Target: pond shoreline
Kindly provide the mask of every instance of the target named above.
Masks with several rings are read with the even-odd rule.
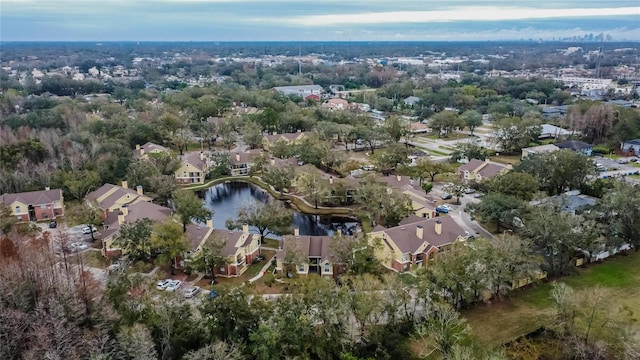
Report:
[[[339,207],[325,207],[319,206],[317,209],[300,196],[286,193],[282,194],[269,185],[265,183],[257,176],[252,177],[248,176],[229,176],[221,178],[214,179],[206,183],[183,187],[183,189],[197,191],[205,190],[214,186],[228,182],[243,182],[255,185],[268,192],[274,198],[280,201],[285,201],[293,207],[299,212],[304,214],[313,215],[331,216],[347,218],[357,221],[361,221],[361,217],[357,214],[357,210],[351,208]]]

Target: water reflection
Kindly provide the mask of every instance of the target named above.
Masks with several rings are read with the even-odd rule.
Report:
[[[204,199],[206,207],[214,211],[213,222],[214,228],[221,229],[226,229],[226,221],[229,219],[235,219],[240,208],[252,202],[260,202],[277,201],[270,196],[266,191],[250,183],[238,182],[231,182],[213,186],[200,194]],[[352,233],[358,224],[350,219],[327,216],[320,216],[304,214],[294,211],[293,227],[299,228],[300,235],[333,235],[338,228],[345,234]],[[253,232],[257,233],[256,229],[249,229]],[[268,236],[275,238],[275,236]]]

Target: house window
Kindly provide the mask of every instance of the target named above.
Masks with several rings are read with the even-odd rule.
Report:
[[[47,205],[40,205],[40,207],[42,210],[46,210],[47,209]]]
[[[324,266],[324,272],[330,272],[330,265],[329,263],[325,263]]]
[[[15,210],[17,214],[18,213],[21,213],[21,209],[20,206],[16,206]]]
[[[17,216],[18,221],[22,221],[22,216],[20,215]]]
[[[226,270],[225,267],[220,267],[220,273],[225,273]]]
[[[402,258],[403,262],[406,262],[410,260],[410,256],[409,253],[404,253]]]
[[[300,264],[298,267],[298,272],[304,272],[305,270],[305,268],[304,264]]]

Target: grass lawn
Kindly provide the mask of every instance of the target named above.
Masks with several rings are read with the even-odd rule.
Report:
[[[484,342],[490,345],[500,345],[525,335],[543,326],[547,326],[552,320],[553,311],[550,293],[552,286],[552,282],[545,282],[531,288],[516,291],[508,299],[478,306],[464,312],[476,336]],[[601,264],[592,264],[585,268],[579,269],[577,275],[561,278],[554,281],[564,282],[577,290],[598,286],[604,290],[612,301],[615,308],[627,307],[636,321],[640,321],[640,264],[640,253],[633,252],[628,255],[619,255]]]
[[[279,246],[280,241],[275,239],[266,238],[263,244],[265,247],[278,248]],[[263,252],[264,254],[264,251]]]
[[[515,155],[500,155],[498,156],[491,156],[490,159],[491,160],[496,162],[505,164],[514,165],[518,164],[521,160],[521,156]]]
[[[635,167],[640,168],[640,163],[636,162],[634,162],[630,163],[630,164]]]
[[[82,260],[84,265],[85,266],[104,269],[108,266],[106,259],[102,256],[100,251],[91,250],[87,250],[80,254]],[[71,264],[78,264],[77,254],[67,255],[67,262]]]
[[[267,262],[275,255],[275,251],[266,250],[262,250],[261,254],[266,259],[260,262],[249,265],[247,270],[239,277],[232,277],[228,278],[222,277],[216,277],[216,282],[220,285],[239,285],[244,283],[258,274]],[[198,284],[199,286],[208,287],[211,279],[202,279]]]

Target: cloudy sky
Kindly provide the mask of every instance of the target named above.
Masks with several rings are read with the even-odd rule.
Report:
[[[526,39],[548,39],[604,32],[617,39],[640,40],[640,0],[495,0],[491,1],[471,0],[273,0],[0,0],[0,41],[104,41],[117,40],[144,41],[354,41],[415,41]]]

